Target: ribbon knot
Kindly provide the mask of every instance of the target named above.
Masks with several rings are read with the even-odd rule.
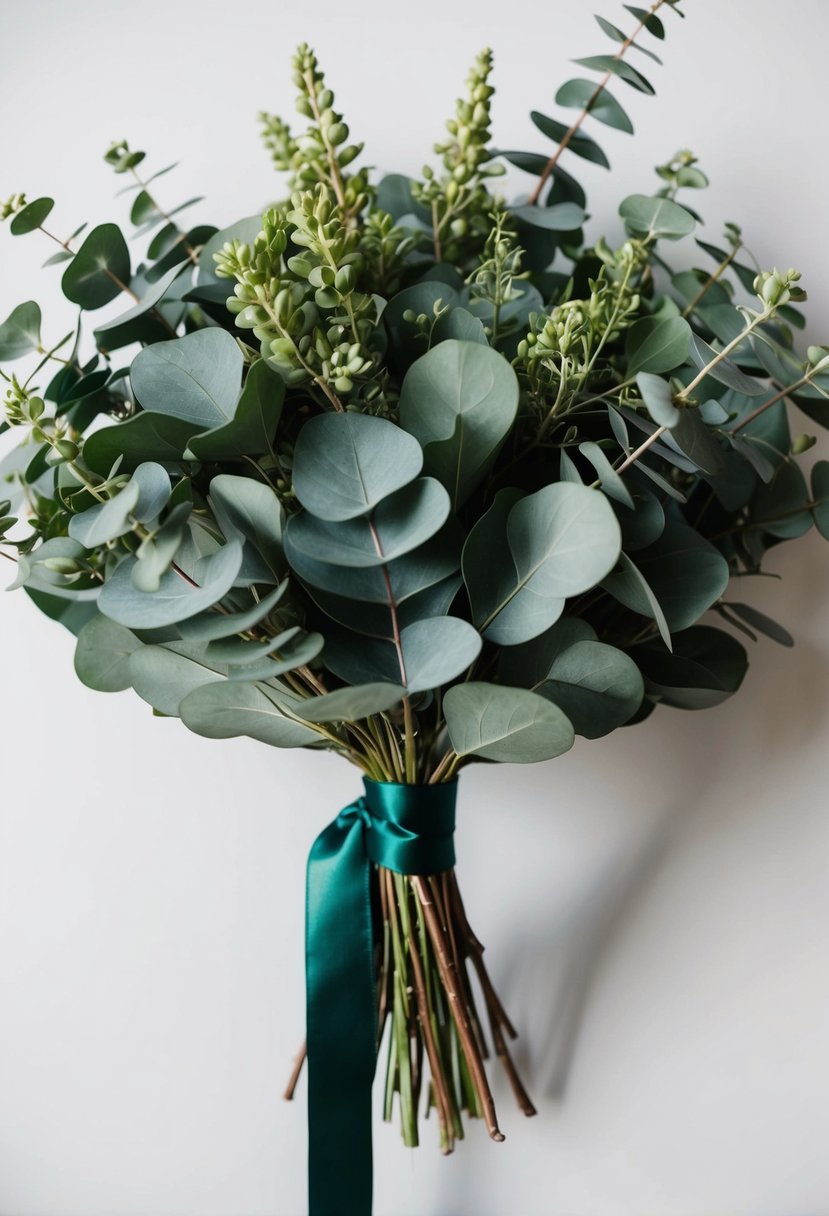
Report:
[[[371,1093],[377,1054],[377,1004],[371,876],[373,863],[402,874],[424,875],[442,872],[453,868],[456,784],[410,785],[364,780],[365,794],[344,809],[316,839],[309,854],[306,894],[306,962],[309,1129],[309,1206],[311,1216],[370,1216],[372,1194]]]

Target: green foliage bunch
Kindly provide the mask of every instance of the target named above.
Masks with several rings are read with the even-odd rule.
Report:
[[[748,602],[753,580],[767,575],[766,554],[816,528],[829,539],[829,462],[804,463],[816,427],[829,423],[829,347],[797,348],[804,296],[798,271],[758,267],[733,223],[712,243],[695,207],[708,179],[688,151],[659,165],[657,188],[621,199],[618,224],[605,236],[586,236],[587,194],[574,166],[610,169],[595,124],[622,138],[634,128],[613,87],[646,97],[655,91],[639,65],[667,35],[663,17],[682,17],[679,0],[656,0],[646,10],[629,5],[631,32],[597,17],[611,49],[576,61],[585,72],[557,90],[558,116],[532,112],[541,150],[497,150],[490,145],[493,55],[478,55],[444,140],[435,146],[443,168],[371,181],[311,48],[299,47],[293,66],[304,133],[263,115],[265,143],[288,180],[282,201],[225,229],[183,221],[199,198],[165,210],[163,169],[144,177],[145,155],[118,141],[105,155],[132,195],[130,221],[147,248],[137,264],[117,223],[56,235],[52,199],[13,194],[0,208],[12,235],[45,239],[79,321],[64,337],[45,329],[39,303],[26,299],[0,325],[6,453],[0,465],[0,553],[36,605],[77,634],[76,671],[87,686],[109,692],[132,688],[155,710],[208,737],[249,736],[276,747],[329,748],[378,781],[443,782],[473,761],[536,762],[645,718],[659,705],[691,710],[717,705],[740,688],[758,633],[790,646],[791,634]],[[444,1148],[461,1132],[451,1103],[481,1112],[480,1096],[450,1094],[440,1122]],[[490,190],[507,161],[531,184],[511,202]],[[417,1140],[409,1100],[403,1132]]]

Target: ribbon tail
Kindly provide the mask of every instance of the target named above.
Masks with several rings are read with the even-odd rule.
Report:
[[[309,1132],[309,1216],[370,1216],[372,1203],[372,1176],[371,1093],[376,1064],[376,1002],[369,861],[364,849],[362,808],[359,803],[347,808],[319,835],[310,852],[307,874],[306,925],[306,953]]]

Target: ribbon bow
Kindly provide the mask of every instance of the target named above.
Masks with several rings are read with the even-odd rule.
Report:
[[[374,921],[370,880],[373,863],[402,874],[429,875],[453,868],[456,784],[418,785],[364,781],[365,794],[342,811],[314,842],[308,860],[306,899],[306,957],[309,1130],[309,1205],[311,1216],[370,1216],[372,1199],[371,1093],[377,1054],[377,1003],[374,955]]]

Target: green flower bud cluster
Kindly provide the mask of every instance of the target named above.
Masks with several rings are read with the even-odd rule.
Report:
[[[482,300],[492,307],[492,323],[490,327],[490,338],[494,342],[506,332],[499,320],[502,307],[519,296],[513,284],[518,280],[528,278],[528,273],[521,270],[524,251],[518,244],[515,231],[508,227],[506,212],[497,210],[490,215],[490,230],[479,264],[466,279],[472,300]]]
[[[489,233],[493,199],[485,185],[486,179],[504,173],[501,163],[492,163],[492,154],[488,146],[490,138],[490,101],[495,89],[488,83],[493,61],[492,52],[487,48],[477,56],[467,79],[467,97],[457,100],[455,117],[446,122],[450,140],[435,144],[435,151],[442,157],[445,173],[439,177],[428,165],[423,170],[425,181],[412,183],[414,198],[432,210],[434,249],[438,260],[461,262],[481,250]]]
[[[314,51],[304,43],[298,47],[293,59],[294,82],[299,91],[296,102],[297,111],[312,122],[303,135],[293,136],[289,127],[280,117],[263,112],[260,116],[263,138],[277,168],[291,173],[290,184],[291,190],[304,190],[323,183],[330,189],[348,223],[361,212],[371,200],[374,191],[369,187],[367,169],[348,175],[344,171],[361,153],[363,145],[348,143],[350,131],[341,114],[334,109],[334,94],[326,85]]]
[[[602,263],[598,278],[589,280],[590,294],[586,299],[564,299],[547,314],[531,317],[531,330],[517,346],[517,362],[523,366],[533,392],[540,405],[544,405],[544,393],[551,386],[560,386],[563,379],[567,381],[571,396],[580,391],[589,378],[599,352],[615,341],[638,317],[641,300],[638,288],[642,272],[648,261],[648,250],[641,241],[628,240],[615,252],[603,241],[598,241],[593,251]]]
[[[375,292],[387,298],[399,290],[407,258],[419,246],[419,233],[396,226],[391,215],[379,209],[373,209],[365,216],[360,237],[360,249],[365,263],[364,284],[367,291]]]
[[[45,413],[45,403],[39,396],[31,395],[19,382],[16,376],[12,375],[5,395],[4,410],[6,420],[11,427],[24,426],[34,427],[40,420]]]
[[[240,327],[251,329],[260,343],[262,356],[278,367],[289,384],[317,383],[329,397],[353,392],[358,383],[372,378],[379,369],[367,345],[378,325],[377,303],[371,294],[356,290],[365,264],[357,231],[347,228],[326,187],[320,186],[315,191],[295,192],[289,209],[274,209],[263,216],[263,229],[252,246],[235,240],[214,256],[219,276],[236,278],[234,294],[227,302]],[[301,252],[284,259],[289,243]]]
[[[775,268],[771,271],[762,272],[754,279],[754,290],[767,309],[776,309],[788,303],[799,303],[805,301],[807,297],[806,292],[797,285],[801,277],[801,272],[791,268],[783,273]]]
[[[15,215],[26,206],[26,196],[22,193],[11,195],[7,200],[0,202],[0,221],[3,221]]]

